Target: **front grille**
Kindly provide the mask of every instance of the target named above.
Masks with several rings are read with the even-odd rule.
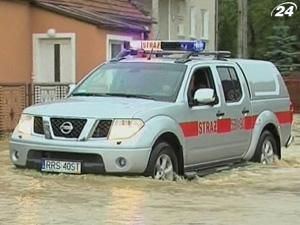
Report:
[[[34,133],[44,135],[43,120],[43,118],[41,117],[35,116],[34,119]]]
[[[56,137],[73,138],[79,138],[80,135],[87,121],[86,119],[76,119],[56,118],[51,118],[50,120],[52,129],[54,134]],[[63,127],[67,127],[68,125],[69,129],[62,129]],[[71,132],[66,132],[66,131],[70,131]],[[71,124],[71,129],[70,127]]]
[[[112,120],[100,120],[94,132],[92,137],[95,138],[103,138],[107,137],[112,123]]]

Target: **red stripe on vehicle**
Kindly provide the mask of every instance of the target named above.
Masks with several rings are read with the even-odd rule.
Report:
[[[290,103],[290,107],[291,119],[291,125],[293,123],[294,119],[294,108],[293,103]]]
[[[280,124],[292,124],[293,118],[293,113],[290,111],[286,111],[288,112],[277,112],[276,115],[278,120]]]
[[[258,116],[246,116],[244,120],[244,129],[246,130],[250,130],[254,129],[255,124],[257,117]]]
[[[231,119],[219,119],[217,122],[217,132],[220,133],[226,133],[231,132]]]
[[[198,136],[199,133],[198,122],[188,122],[184,123],[181,123],[180,125],[182,130],[184,134],[184,137],[193,137]]]

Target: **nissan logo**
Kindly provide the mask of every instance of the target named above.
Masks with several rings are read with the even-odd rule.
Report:
[[[63,134],[67,135],[71,133],[73,129],[73,126],[71,122],[65,122],[60,126],[60,130]]]

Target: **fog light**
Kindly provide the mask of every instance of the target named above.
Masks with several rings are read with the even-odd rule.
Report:
[[[119,157],[116,162],[119,167],[125,167],[127,163],[126,159],[122,157]]]

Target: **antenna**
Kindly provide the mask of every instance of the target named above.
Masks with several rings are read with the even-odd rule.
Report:
[[[146,59],[151,60],[154,48],[154,45],[153,45],[149,55],[148,54],[148,58]],[[160,33],[160,30],[158,30],[158,32],[156,36],[155,41],[157,41]]]

